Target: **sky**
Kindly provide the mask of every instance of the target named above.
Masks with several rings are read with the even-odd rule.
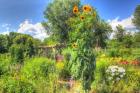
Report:
[[[41,38],[41,39],[46,36],[46,35],[43,28],[40,24],[43,20],[45,20],[43,13],[48,4],[53,0],[0,0],[0,33],[3,34],[9,33],[9,31],[17,31],[17,32],[30,34],[35,37],[37,38]],[[134,25],[133,25],[131,20],[133,16],[132,15],[137,5],[140,4],[140,0],[81,0],[82,4],[88,4],[94,6],[97,10],[101,18],[105,20],[110,23],[114,30],[117,24],[120,24],[126,28],[130,28],[130,29],[134,28]]]

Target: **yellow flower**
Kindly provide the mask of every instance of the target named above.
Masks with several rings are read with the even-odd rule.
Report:
[[[61,70],[62,69],[64,68],[64,63],[62,62],[58,62],[56,65],[57,69]]]
[[[52,48],[52,51],[55,52],[55,48]]]
[[[102,54],[101,57],[106,57],[106,55],[104,54]]]
[[[86,12],[90,12],[92,9],[92,7],[88,5],[84,5],[83,7],[83,11]]]
[[[75,14],[79,12],[78,8],[79,7],[75,5],[73,9],[73,13]]]
[[[82,20],[86,18],[84,16],[80,16],[81,21]]]
[[[77,48],[78,47],[77,43],[73,43],[72,46],[72,48]]]

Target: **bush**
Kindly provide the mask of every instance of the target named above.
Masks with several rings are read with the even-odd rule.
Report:
[[[34,84],[37,91],[37,93],[46,93],[46,90],[49,93],[56,93],[56,92],[53,91],[56,91],[58,88],[58,73],[57,73],[54,61],[47,58],[42,57],[40,58],[33,58],[29,59],[26,61],[25,62],[24,66],[21,70],[21,73],[23,77],[30,80]],[[58,93],[60,92],[57,92],[57,93]]]
[[[120,56],[119,51],[118,49],[112,49],[108,51],[108,55],[111,57],[116,57]]]
[[[8,71],[8,67],[4,62],[0,62],[0,76],[1,76],[7,73]]]
[[[127,84],[127,85],[131,87],[133,90],[134,91],[140,91],[140,82],[139,84],[140,80],[140,74],[139,69],[133,68],[129,68],[126,75],[128,76],[126,76]]]
[[[8,78],[4,80],[3,90],[2,88],[3,93],[36,93],[34,88],[32,84],[27,81],[25,81],[14,79],[11,77],[12,78]]]
[[[60,71],[59,74],[59,78],[65,80],[69,80],[71,78],[71,74],[68,62],[64,62],[64,66],[63,67]],[[58,63],[56,64],[60,64],[62,63]]]
[[[2,76],[8,74],[9,70],[10,62],[10,57],[5,57],[8,55],[4,54],[2,55],[0,55],[0,76]]]
[[[46,58],[42,58],[44,57],[40,58],[33,58],[26,61],[24,67],[22,69],[22,71],[21,71],[24,76],[26,76],[26,78],[31,79],[38,79],[42,77],[46,77],[49,73],[53,73],[55,70],[55,68],[54,61],[50,60]]]
[[[11,61],[14,63],[23,63],[24,59],[24,52],[23,45],[12,45],[10,49],[11,57]]]

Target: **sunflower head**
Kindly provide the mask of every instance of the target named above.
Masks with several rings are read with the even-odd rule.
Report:
[[[77,48],[78,47],[77,43],[73,43],[72,46],[72,48]]]
[[[83,20],[86,18],[84,16],[80,16],[80,19]]]
[[[73,13],[75,14],[79,12],[78,8],[79,7],[75,5],[73,8]]]
[[[83,11],[86,12],[90,12],[92,9],[92,7],[88,5],[84,5],[83,7]]]

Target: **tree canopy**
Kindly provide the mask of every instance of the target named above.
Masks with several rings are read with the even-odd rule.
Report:
[[[138,29],[140,30],[140,5],[138,5],[135,10],[134,15],[133,22]]]
[[[57,40],[57,41],[61,42],[65,42],[68,41],[68,33],[70,29],[66,22],[70,17],[74,16],[71,10],[72,10],[74,5],[78,5],[80,4],[80,0],[54,0],[53,2],[49,4],[45,12],[44,13],[45,17],[48,21],[48,23],[50,23],[52,27],[50,27],[50,28],[53,33],[53,34]]]

